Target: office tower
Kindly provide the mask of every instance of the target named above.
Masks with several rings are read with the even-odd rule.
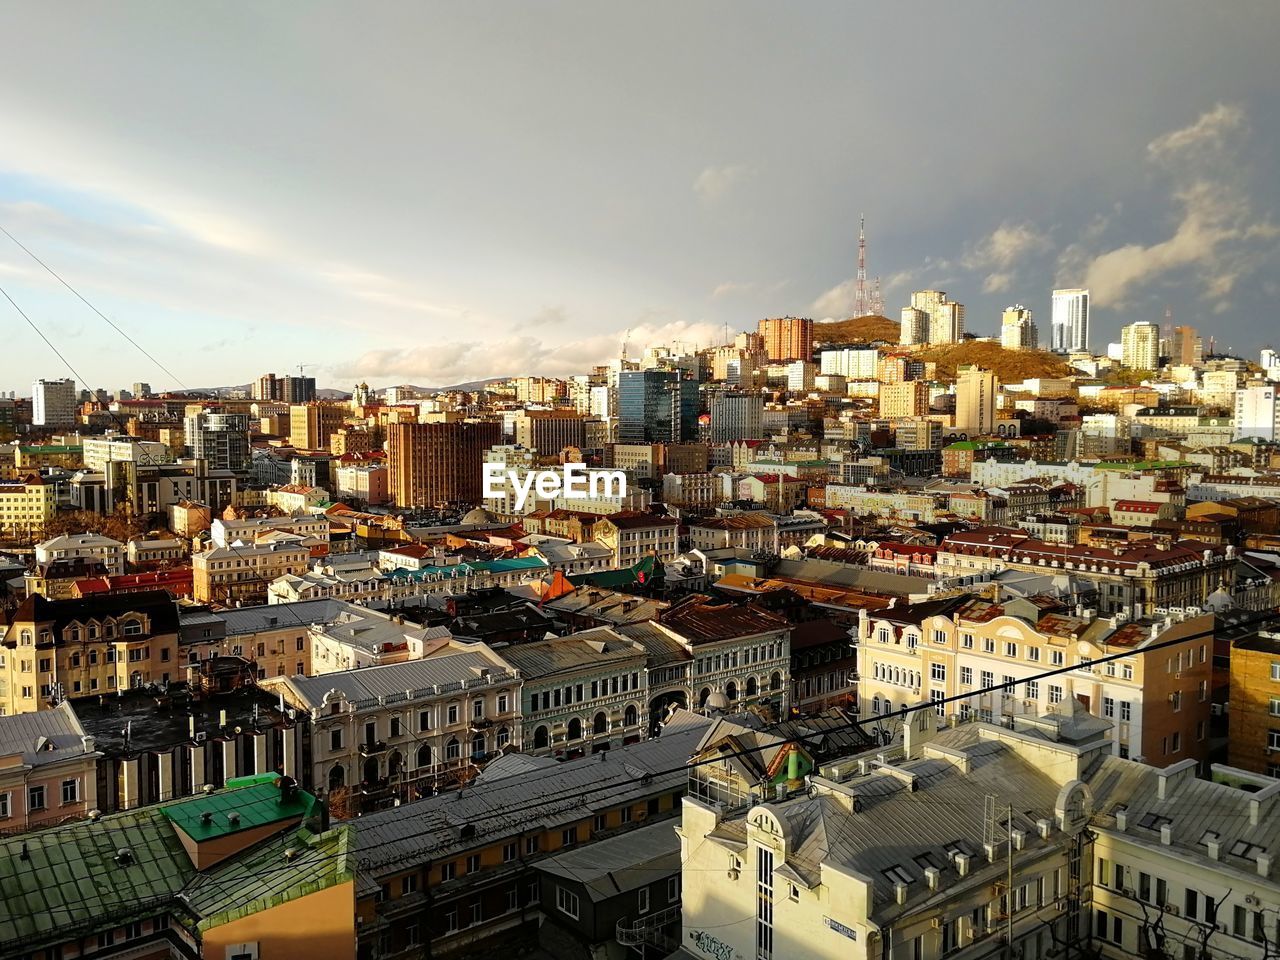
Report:
[[[395,503],[403,508],[430,507],[447,504],[476,504],[481,501],[483,490],[483,463],[488,449],[501,443],[501,424],[496,421],[455,421],[444,423],[394,423],[388,427],[388,468],[390,476],[390,491]]]
[[[249,415],[208,411],[204,411],[185,418],[184,424],[186,444],[192,458],[206,460],[209,470],[230,470],[234,472],[248,472],[250,463]]]
[[[762,395],[731,392],[721,392],[713,395],[710,404],[710,438],[713,443],[722,443],[743,439],[757,439],[763,436],[762,424],[764,401]]]
[[[1235,439],[1256,438],[1268,441],[1280,440],[1280,405],[1277,401],[1277,386],[1269,382],[1264,384],[1251,384],[1236,391],[1233,425]]]
[[[283,402],[292,403],[308,403],[316,399],[316,379],[312,377],[298,376],[286,376],[278,379],[277,383],[280,391],[280,396],[276,398]]]
[[[1121,363],[1125,368],[1141,370],[1156,370],[1159,364],[1159,325],[1148,321],[1139,321],[1122,328],[1121,345]]]
[[[974,366],[963,366],[957,369],[955,430],[975,437],[993,432],[995,428],[996,397],[1000,384],[994,372]]]
[[[805,360],[811,360],[813,352],[813,319],[785,317],[759,320],[759,331],[767,361]]]
[[[272,373],[268,373],[259,377],[252,387],[252,398],[256,400],[279,400],[279,392],[276,376]]]
[[[76,426],[78,401],[75,381],[71,379],[48,380],[40,379],[33,382],[32,405],[32,425],[49,429],[68,429]]]
[[[965,309],[963,305],[950,300],[944,291],[932,290],[915,291],[911,297],[910,309],[924,313],[928,318],[923,340],[917,339],[912,342],[927,342],[933,344],[944,344],[958,342],[963,338],[965,327]],[[917,325],[921,322],[915,314],[908,315],[904,309],[902,316],[903,332],[911,322],[913,336],[917,331]]]
[[[578,413],[561,410],[540,411],[528,410],[515,417],[513,421],[514,435],[517,444],[526,449],[535,451],[541,459],[555,459],[564,447],[582,448],[585,444],[584,416]]]
[[[900,345],[913,345],[927,343],[929,334],[929,316],[925,311],[912,307],[903,307],[900,314]]]
[[[893,419],[922,416],[928,412],[929,402],[929,390],[928,383],[922,379],[881,384],[879,388],[879,416],[884,419]]]
[[[342,406],[320,402],[294,404],[290,406],[290,426],[289,441],[291,446],[300,449],[328,449],[331,435],[343,425],[348,411]]]
[[[132,384],[132,393],[135,398],[144,398],[152,395],[152,388],[149,383],[141,382],[136,382]]]
[[[694,439],[697,435],[698,387],[696,381],[683,379],[673,370],[620,371],[618,383],[619,442],[675,442]]]
[[[1086,288],[1055,289],[1052,294],[1052,310],[1051,317],[1052,337],[1051,348],[1054,352],[1065,353],[1089,351],[1090,336],[1089,321],[1089,292]]]
[[[1173,328],[1171,337],[1170,362],[1175,365],[1191,365],[1202,361],[1202,341],[1195,327],[1187,325],[1180,325]]]
[[[1038,348],[1038,331],[1030,309],[1019,304],[1006,308],[1002,315],[1001,340],[1002,348],[1010,350],[1029,350]]]

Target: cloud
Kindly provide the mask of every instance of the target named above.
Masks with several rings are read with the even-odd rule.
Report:
[[[411,382],[426,386],[440,386],[499,376],[528,375],[563,377],[583,373],[618,356],[624,331],[618,330],[564,343],[550,343],[539,337],[527,334],[503,338],[435,343],[429,345],[366,351],[352,362],[332,371],[336,378],[389,382]],[[629,328],[628,356],[637,356],[647,347],[680,341],[700,346],[721,342],[723,327],[705,322],[672,321],[658,324],[644,322]]]
[[[1127,243],[1098,253],[1095,246],[1107,224],[1089,230],[1086,237],[1062,251],[1058,268],[1058,281],[1090,288],[1094,306],[1122,308],[1137,289],[1176,272],[1192,277],[1199,285],[1201,298],[1217,313],[1228,308],[1227,298],[1241,279],[1253,273],[1275,254],[1280,228],[1265,217],[1255,217],[1248,187],[1250,171],[1240,159],[1240,149],[1248,131],[1247,117],[1239,106],[1218,104],[1186,127],[1161,135],[1146,146],[1148,159],[1163,170],[1170,183],[1170,201],[1177,219],[1170,236],[1151,244]]]
[[[960,265],[969,270],[986,272],[982,288],[984,292],[991,294],[1004,292],[1013,286],[1018,264],[1027,258],[1043,252],[1052,245],[1049,236],[1029,222],[1015,223],[1006,221],[1000,224],[993,232],[965,254]]]
[[[555,327],[563,325],[569,320],[569,313],[563,306],[545,307],[528,320],[528,325],[536,327]]]
[[[739,296],[749,296],[774,295],[779,293],[789,285],[789,280],[780,280],[768,283],[757,281],[726,281],[719,284],[714,288],[711,294],[713,299],[720,299]]]
[[[721,200],[733,189],[749,177],[751,171],[747,166],[738,164],[719,166],[708,166],[701,171],[693,182],[693,190],[702,202],[711,203]]]

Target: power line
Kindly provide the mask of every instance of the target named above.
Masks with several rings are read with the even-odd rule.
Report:
[[[65,279],[18,239],[0,223],[0,231],[57,280],[91,310],[123,337],[156,366],[170,377],[181,387],[187,389],[182,380],[178,377],[86,298]]]

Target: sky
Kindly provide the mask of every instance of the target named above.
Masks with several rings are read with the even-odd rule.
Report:
[[[1095,351],[1133,320],[1162,320],[1165,310],[1247,356],[1275,338],[1280,275],[1280,97],[1273,51],[1280,43],[1280,9],[1270,0],[1216,5],[1168,0],[1051,4],[681,2],[397,3],[49,4],[0,0],[0,29],[10,40],[0,61],[0,224],[157,359],[150,361],[6,237],[0,234],[0,286],[60,349],[86,386],[114,389],[144,380],[157,389],[246,383],[267,371],[315,374],[323,386],[444,385],[489,376],[578,374],[616,354],[628,329],[631,349],[676,341],[705,346],[774,315],[844,318],[851,307],[859,214],[867,216],[869,274],[882,277],[888,314],[895,317],[914,289],[939,288],[966,305],[969,330],[994,335],[1003,306],[1031,306],[1047,340],[1051,288],[1086,284],[1093,292]],[[67,367],[1,297],[0,390],[29,394],[32,378],[68,376]]]

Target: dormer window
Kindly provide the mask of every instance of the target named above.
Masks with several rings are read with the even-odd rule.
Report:
[[[31,630],[27,629],[23,629],[20,633],[20,642],[24,645],[31,645],[33,642],[33,635]]]
[[[122,631],[125,636],[136,636],[143,634],[143,627],[142,623],[136,620],[130,620],[123,623],[122,627]]]

